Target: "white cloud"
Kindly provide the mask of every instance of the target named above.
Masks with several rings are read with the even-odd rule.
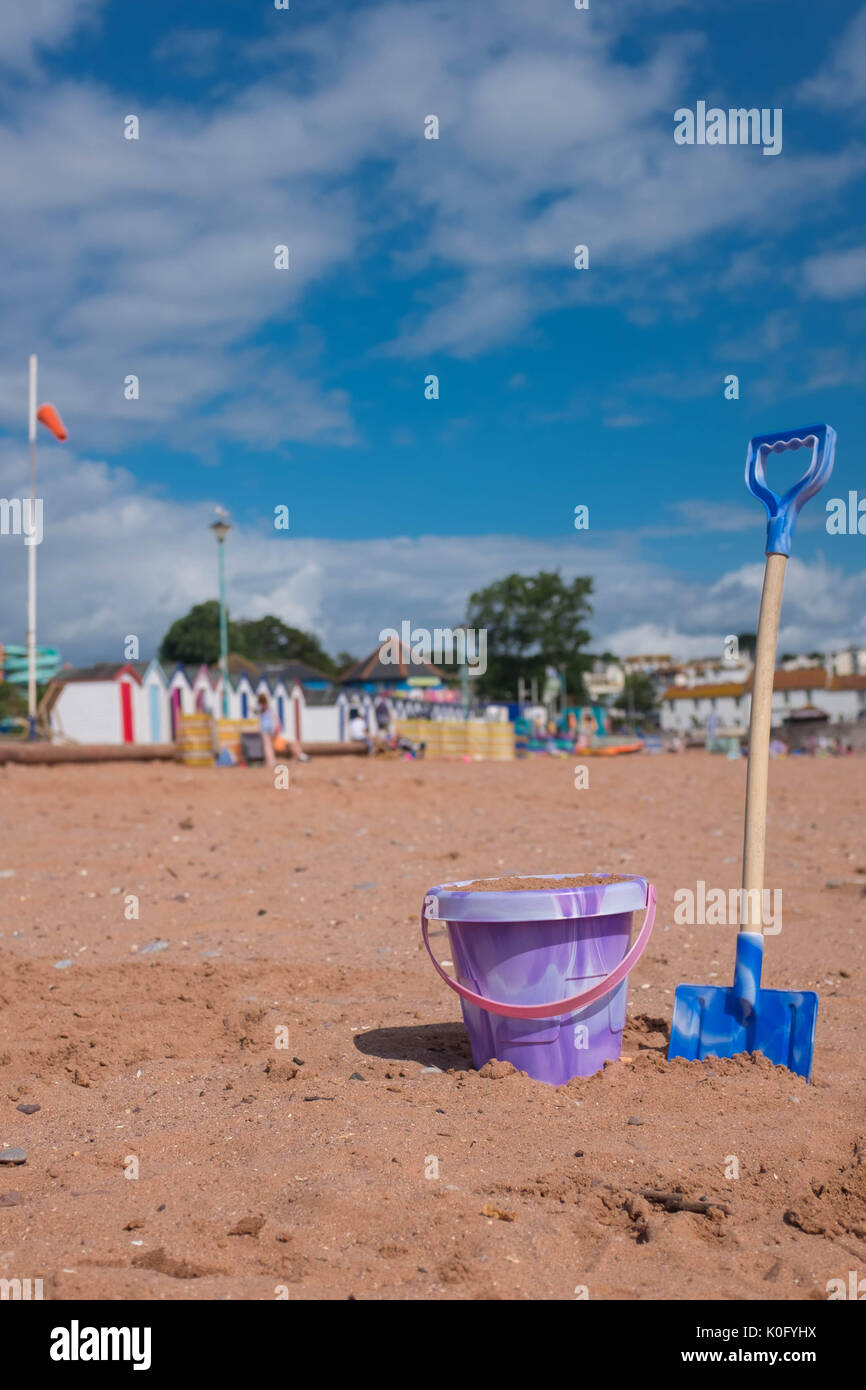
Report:
[[[825,252],[806,261],[802,268],[803,287],[805,291],[825,298],[846,300],[853,295],[860,295],[866,292],[866,246],[857,246],[842,250]]]
[[[18,68],[31,71],[38,53],[59,50],[77,30],[95,20],[104,6],[106,0],[8,0],[2,15],[2,45],[0,49],[0,70]]]
[[[853,108],[861,107],[866,96],[866,7],[863,7],[833,45],[828,58],[815,74],[801,83],[799,91],[803,100],[830,107]]]
[[[0,352],[10,362],[23,355],[22,343],[38,345],[52,391],[94,447],[114,447],[135,434],[184,447],[221,432],[268,446],[312,438],[349,444],[356,438],[351,401],[322,353],[313,361],[292,341],[280,351],[285,395],[261,389],[261,353],[251,348],[271,328],[305,323],[311,289],[350,277],[400,230],[412,243],[392,264],[395,275],[423,271],[429,290],[396,328],[388,352],[422,357],[439,351],[467,356],[527,334],[541,314],[585,301],[615,303],[638,319],[647,294],[694,313],[680,272],[708,239],[747,226],[750,241],[773,226],[780,198],[790,217],[824,203],[864,166],[858,152],[768,161],[751,149],[682,149],[672,144],[673,114],[691,80],[698,40],[666,35],[636,68],[614,62],[610,46],[629,28],[629,7],[587,17],[560,3],[444,0],[418,5],[390,2],[334,19],[330,13],[238,54],[230,85],[200,107],[165,101],[140,109],[141,140],[122,138],[130,97],[83,81],[49,81],[36,70],[10,102],[0,133],[0,252],[5,270]],[[60,43],[100,10],[98,4],[34,0],[12,9],[3,38],[13,57]],[[217,52],[216,30],[166,33],[157,52],[208,63]],[[0,423],[18,429],[21,388],[6,375],[0,386]],[[122,399],[122,378],[138,373],[143,393],[132,411]],[[592,270],[571,270],[572,247],[580,240],[591,246]],[[423,119],[430,112],[441,117],[440,141],[423,140]],[[273,269],[273,247],[291,245],[291,271]],[[302,82],[286,73],[286,57],[304,65]],[[206,426],[192,431],[192,413]]]
[[[360,655],[373,648],[382,626],[398,626],[402,618],[430,628],[460,621],[470,592],[513,571],[527,573],[558,567],[566,577],[591,573],[595,586],[592,647],[621,653],[668,650],[681,657],[720,649],[724,634],[755,629],[763,567],[760,562],[734,569],[712,585],[678,574],[646,555],[634,536],[614,531],[550,538],[499,535],[391,537],[365,540],[311,539],[274,531],[272,514],[234,520],[226,550],[229,604],[235,616],[259,617],[271,611],[292,624],[317,631],[328,650],[348,649]],[[38,550],[40,643],[57,646],[68,661],[109,659],[121,652],[125,635],[138,635],[144,654],[152,654],[171,621],[216,592],[216,553],[208,527],[213,517],[212,501],[178,503],[140,487],[130,473],[47,444],[40,452],[40,492],[45,500],[45,540]],[[781,642],[787,650],[866,640],[866,573],[848,576],[822,558],[808,564],[794,557],[789,564]],[[26,550],[20,537],[0,536],[0,640],[24,641]],[[0,497],[21,496],[27,477],[25,450],[6,449],[0,455]],[[719,522],[722,533],[734,528],[735,516],[725,511]],[[691,500],[681,513],[685,521],[701,504]]]
[[[672,624],[659,621],[642,623],[638,625],[615,630],[603,644],[604,648],[623,658],[634,655],[652,655],[667,654],[680,661],[717,654],[721,656],[722,644],[718,630],[685,635]]]

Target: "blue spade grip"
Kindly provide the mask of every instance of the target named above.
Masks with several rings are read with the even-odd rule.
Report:
[[[749,491],[763,502],[768,518],[766,554],[790,555],[792,538],[797,517],[804,504],[819,491],[832,473],[837,433],[830,425],[822,424],[810,427],[753,437],[748,444],[745,476]],[[812,458],[809,467],[802,477],[781,497],[768,486],[766,479],[767,455],[801,448],[812,447]]]

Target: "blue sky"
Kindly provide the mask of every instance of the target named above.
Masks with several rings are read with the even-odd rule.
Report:
[[[131,631],[151,650],[173,617],[214,592],[213,504],[228,506],[235,524],[228,546],[231,609],[240,616],[272,612],[317,630],[331,649],[369,650],[382,626],[458,622],[469,590],[515,569],[594,574],[596,648],[717,652],[726,633],[754,626],[762,565],[763,513],[741,481],[749,435],[826,419],[839,431],[836,471],[825,497],[866,489],[861,457],[864,414],[866,7],[841,0],[829,7],[788,0],[593,0],[587,13],[562,0],[376,0],[270,4],[34,0],[5,16],[0,73],[0,243],[5,271],[0,329],[0,496],[20,495],[26,484],[26,354],[40,353],[40,397],[57,403],[71,432],[66,447],[41,439],[40,637],[76,661],[113,655]],[[799,523],[781,639],[788,650],[866,641],[863,537],[828,537],[820,498]],[[676,146],[673,112],[696,103],[783,109],[783,152],[767,158],[758,147]],[[0,537],[0,640],[23,641],[25,550],[19,539]],[[291,532],[277,535],[270,520],[278,503],[291,508]],[[590,531],[573,531],[575,504],[590,506]],[[290,246],[291,270],[274,270],[274,245]],[[574,244],[590,246],[590,269],[573,269]],[[723,399],[725,374],[739,375],[740,400]],[[123,140],[124,116],[139,116],[140,140]],[[126,374],[140,376],[140,400],[123,399]],[[439,116],[440,139],[423,139],[427,115]],[[425,400],[424,379],[439,376],[439,400]]]

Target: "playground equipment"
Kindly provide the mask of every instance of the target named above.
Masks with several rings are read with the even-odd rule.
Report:
[[[12,684],[28,685],[28,648],[24,645],[9,644],[2,649],[2,678]],[[56,676],[61,668],[61,658],[59,653],[54,647],[37,647],[35,651],[35,679],[38,684],[45,684]]]

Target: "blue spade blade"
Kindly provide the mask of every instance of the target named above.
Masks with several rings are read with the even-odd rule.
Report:
[[[819,997],[812,991],[759,990],[755,1009],[750,1017],[742,1018],[734,988],[682,985],[676,988],[674,1011],[668,1057],[703,1060],[708,1057],[728,1058],[742,1052],[760,1052],[775,1064],[783,1065],[809,1080],[811,1070]]]
[[[785,991],[760,988],[762,944],[760,934],[741,931],[738,935],[735,981],[732,987],[679,984],[676,990],[668,1059],[702,1060],[709,1057],[728,1058],[742,1052],[760,1052],[772,1062],[786,1067],[810,1080],[819,997],[814,991]]]

